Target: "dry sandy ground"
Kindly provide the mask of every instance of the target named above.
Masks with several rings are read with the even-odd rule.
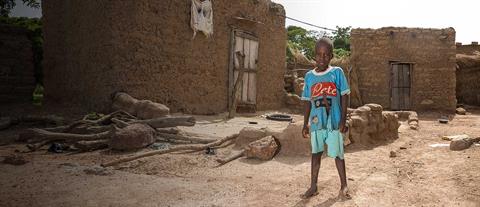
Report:
[[[439,114],[420,114],[420,129],[416,131],[409,129],[404,122],[400,128],[399,139],[372,147],[353,145],[348,146],[346,155],[347,175],[353,198],[345,201],[338,199],[339,181],[334,162],[332,158],[323,158],[319,181],[319,195],[304,201],[298,196],[305,191],[309,183],[310,163],[309,157],[287,157],[277,156],[273,160],[265,162],[241,158],[218,168],[215,158],[225,156],[232,152],[232,147],[218,150],[216,155],[208,155],[202,152],[163,155],[146,158],[117,166],[113,169],[107,169],[108,175],[87,174],[84,170],[108,160],[128,155],[112,152],[108,150],[77,154],[53,154],[43,150],[31,153],[21,153],[30,162],[19,166],[0,164],[0,206],[480,206],[480,146],[473,146],[463,151],[450,151],[448,147],[432,147],[428,145],[448,142],[441,139],[441,135],[452,135],[465,133],[471,136],[480,136],[480,110],[470,109],[471,114],[463,116],[457,115],[447,124],[438,123]],[[198,117],[199,123],[194,127],[186,130],[221,136],[232,134],[247,126],[282,128],[288,123],[271,121],[257,116],[236,118],[225,123],[215,117]],[[26,149],[21,144],[0,145],[0,157]],[[20,130],[21,125],[0,133],[0,139],[8,139]],[[390,151],[396,151],[397,157],[389,157]],[[258,121],[257,125],[248,124],[248,121]],[[301,120],[301,116],[296,116],[296,120]]]

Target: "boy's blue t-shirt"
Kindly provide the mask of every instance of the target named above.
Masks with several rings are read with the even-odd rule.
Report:
[[[313,70],[308,71],[305,76],[304,87],[302,95],[302,100],[311,101],[311,110],[309,119],[310,123],[310,130],[313,131],[321,129],[338,130],[341,117],[341,105],[340,96],[345,95],[350,93],[350,89],[346,78],[341,67],[330,66],[328,69],[322,72],[317,72]],[[331,111],[327,117],[326,104],[327,101]]]

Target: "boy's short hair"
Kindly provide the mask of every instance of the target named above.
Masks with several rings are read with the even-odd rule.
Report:
[[[316,41],[315,48],[316,50],[321,44],[325,44],[328,48],[329,50],[333,55],[333,41],[330,39],[326,37],[323,37],[321,38]]]

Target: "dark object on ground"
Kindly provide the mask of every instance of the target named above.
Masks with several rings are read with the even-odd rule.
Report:
[[[9,117],[0,117],[0,130],[7,129],[12,123],[11,118]]]
[[[270,120],[281,121],[292,121],[293,118],[289,115],[283,114],[270,114],[265,117]]]
[[[206,154],[211,155],[215,155],[216,153],[215,149],[210,147],[206,148]]]
[[[249,124],[258,124],[258,122],[253,121],[249,121]]]
[[[440,118],[442,119],[438,119],[439,123],[446,124],[447,124],[449,120],[448,119]]]
[[[62,153],[64,151],[69,149],[70,147],[67,145],[59,143],[54,142],[54,143],[51,144],[48,150],[50,152],[58,153]]]
[[[3,159],[3,163],[7,164],[16,165],[22,165],[27,163],[28,162],[23,156],[15,154],[10,155],[6,156],[4,160]]]

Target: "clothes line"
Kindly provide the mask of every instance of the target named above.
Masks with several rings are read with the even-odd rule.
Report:
[[[332,31],[337,31],[336,29],[332,29],[324,27],[319,26],[309,23],[296,19],[283,15],[277,15],[283,17],[287,19],[291,19],[290,20],[305,24],[310,26],[325,30]]]

